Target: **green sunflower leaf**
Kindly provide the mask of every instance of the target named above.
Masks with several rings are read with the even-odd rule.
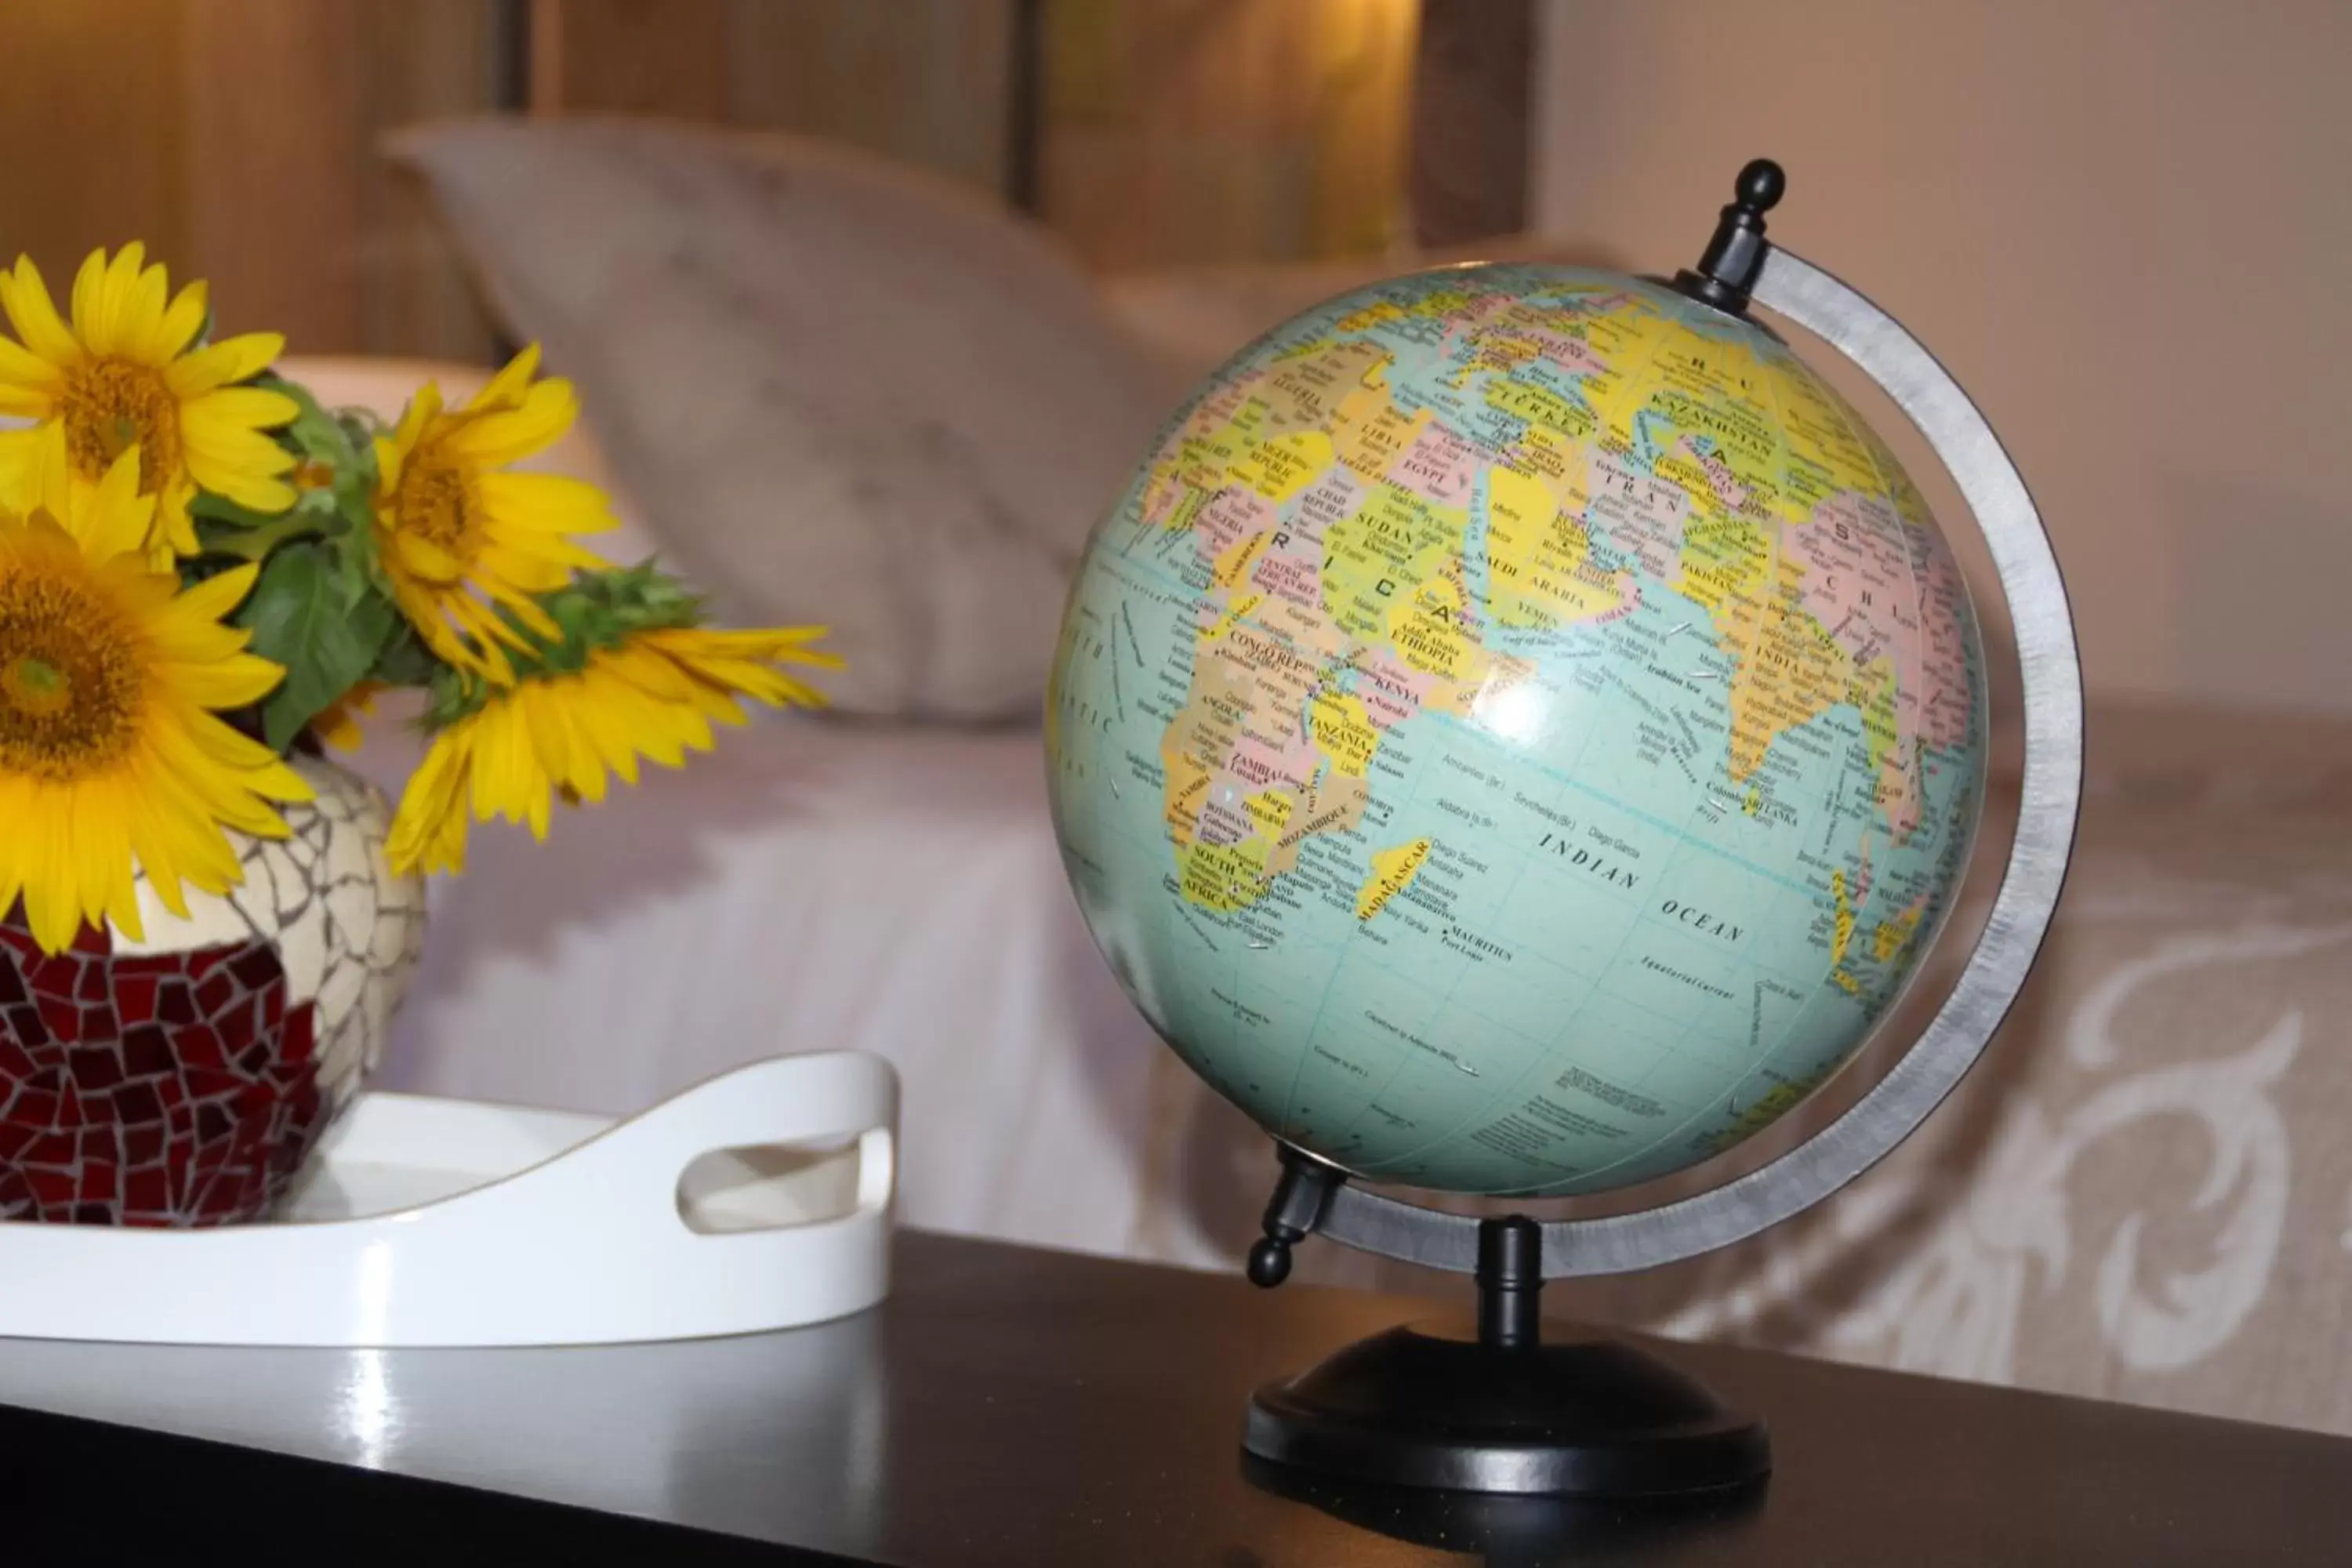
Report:
[[[264,740],[275,750],[285,753],[310,721],[368,675],[397,617],[393,604],[351,567],[348,554],[316,542],[288,544],[268,558],[254,589],[237,614],[236,621],[253,633],[251,651],[283,666],[286,677],[262,705]]]
[[[499,614],[525,647],[508,648],[509,660],[520,680],[579,673],[597,650],[619,646],[634,635],[651,630],[701,625],[705,616],[702,599],[649,561],[635,567],[577,574],[566,586],[535,597],[534,604],[559,630],[552,640],[502,606]],[[492,695],[487,685],[450,669],[434,681],[427,727],[441,728],[479,710]]]
[[[328,521],[317,509],[300,507],[275,516],[258,513],[210,492],[199,492],[191,504],[202,553],[257,562],[291,541],[321,535]]]
[[[449,673],[449,668],[429,650],[411,626],[402,620],[395,624],[381,647],[366,678],[389,686],[414,688],[437,688],[437,682]]]
[[[298,416],[281,431],[281,437],[303,456],[331,466],[339,474],[358,464],[358,447],[341,422],[320,405],[313,395],[299,384],[275,375],[265,375],[255,384],[288,396],[299,405]]]
[[[213,491],[198,489],[191,500],[189,509],[195,518],[244,527],[262,527],[275,523],[283,514],[263,513],[246,507]]]

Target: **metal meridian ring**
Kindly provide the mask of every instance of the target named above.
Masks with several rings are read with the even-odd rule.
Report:
[[[2078,654],[2063,582],[2039,515],[2019,474],[1979,411],[1932,355],[1897,321],[1829,273],[1769,244],[1752,300],[1819,335],[1870,375],[1915,425],[1958,484],[1989,547],[2012,617],[2021,672],[2026,750],[2020,816],[2013,845],[1988,923],[1954,990],[1916,1044],[1864,1097],[1811,1140],[1747,1175],[1690,1198],[1628,1215],[1543,1224],[1543,1274],[1549,1279],[1625,1272],[1681,1260],[1746,1238],[1823,1200],[1886,1155],[1930,1115],[1979,1058],[2024,985],[2054,913],[2073,843],[2083,776],[2083,710]],[[1334,1240],[1388,1256],[1463,1273],[1475,1270],[1477,1220],[1409,1205],[1344,1184],[1332,1192],[1318,1229]]]

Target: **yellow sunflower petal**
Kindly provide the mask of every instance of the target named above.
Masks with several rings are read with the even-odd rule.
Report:
[[[0,833],[0,910],[13,910],[20,894],[26,873],[22,850],[30,837],[20,833]],[[0,772],[0,821],[21,822],[33,820],[31,805],[35,790],[34,781],[24,774]]]
[[[125,797],[120,779],[109,778],[87,785],[79,815],[82,829],[78,847],[83,897],[82,915],[86,923],[100,927],[110,921],[135,941],[144,936],[134,883],[134,860],[128,824],[134,804]]]
[[[0,434],[0,508],[25,514],[39,508],[55,520],[70,521],[76,488],[62,422],[51,422],[31,429]]]
[[[69,486],[68,493],[59,498],[63,507],[51,506],[53,516],[63,510],[71,531],[93,557],[101,560],[145,551],[149,545],[155,501],[140,494],[141,465],[139,447],[132,446],[117,458],[96,487]],[[52,472],[63,479],[67,469],[61,441],[54,449]]]
[[[0,337],[0,411],[32,418],[47,416],[63,379],[56,364],[8,338]]]
[[[189,397],[182,405],[180,418],[189,430],[257,430],[276,428],[290,422],[300,413],[300,405],[288,395],[266,388],[245,386],[226,386]]]
[[[0,310],[5,312],[22,345],[46,362],[61,367],[78,364],[85,358],[83,348],[59,314],[38,269],[28,257],[20,256],[12,272],[0,273]]]
[[[21,515],[39,504],[45,474],[44,431],[38,427],[0,431],[0,511]]]
[[[132,268],[132,275],[115,298],[114,352],[139,363],[160,363],[170,356],[160,345],[169,294],[167,274],[163,265]]]
[[[599,487],[573,478],[541,473],[488,473],[475,481],[484,513],[489,520],[506,529],[538,533],[588,533],[604,531],[617,526],[610,498]]]
[[[83,345],[94,353],[105,352],[97,348],[93,341],[98,336],[104,310],[105,288],[109,271],[107,252],[101,247],[88,254],[77,270],[69,293],[69,308],[73,329]]]
[[[186,471],[197,484],[254,510],[274,514],[291,507],[297,496],[291,487],[278,477],[295,465],[294,457],[259,432],[225,427],[209,427],[186,432]]]
[[[23,898],[27,923],[35,941],[47,952],[57,953],[69,947],[81,928],[79,889],[73,869],[73,814],[68,812],[52,814],[45,826],[32,833],[32,855]]]
[[[156,498],[157,502],[152,527],[154,539],[167,555],[187,556],[199,553],[199,543],[189,505],[194,494],[194,483],[167,481]]]
[[[155,341],[156,357],[159,362],[172,359],[184,353],[205,324],[209,307],[208,285],[201,279],[184,285],[162,316]]]
[[[574,569],[595,571],[606,565],[598,556],[560,539],[537,541],[525,549],[495,542],[485,547],[474,557],[474,570],[483,583],[499,584],[508,591],[526,595],[550,593],[567,584]]]
[[[387,486],[397,481],[401,458],[422,443],[425,431],[441,415],[443,401],[436,383],[427,382],[413,395],[390,438],[393,461],[386,463],[380,461],[380,470]],[[380,459],[383,443],[379,441]]]
[[[525,390],[536,375],[541,358],[541,345],[535,342],[522,348],[467,405],[467,410],[477,412],[512,407],[520,404]]]
[[[471,723],[460,723],[438,734],[403,794],[387,838],[386,858],[396,873],[406,874],[462,870],[467,833],[464,789],[470,772]]]
[[[469,463],[486,467],[500,466],[535,454],[561,438],[577,419],[577,401],[568,382],[551,379],[531,386],[513,410],[483,414],[452,431],[445,441],[449,449]]]
[[[284,352],[284,335],[273,332],[255,332],[231,337],[175,359],[164,371],[165,383],[176,398],[193,398],[227,384],[247,381],[268,367]]]
[[[177,599],[176,607],[188,616],[205,620],[219,621],[245,599],[257,580],[260,570],[258,563],[249,563],[218,574],[185,590]]]

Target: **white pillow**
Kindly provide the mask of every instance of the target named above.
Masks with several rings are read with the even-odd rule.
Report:
[[[626,121],[476,121],[414,128],[393,138],[393,153],[423,173],[513,335],[544,343],[551,370],[574,378],[604,454],[664,544],[735,621],[828,624],[849,668],[824,682],[837,707],[859,713],[994,719],[1036,712],[1066,582],[1088,531],[1142,456],[1171,397],[1165,374],[1113,323],[1087,278],[1034,226],[946,182],[841,149],[802,140]]]

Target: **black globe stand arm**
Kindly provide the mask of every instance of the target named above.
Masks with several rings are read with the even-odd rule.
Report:
[[[1477,1321],[1479,1343],[1496,1350],[1509,1351],[1534,1347],[1540,1340],[1540,1293],[1543,1284],[1541,1228],[1534,1220],[1517,1215],[1481,1221],[1479,1232],[1479,1262],[1475,1277],[1478,1289]]]
[[[1292,1272],[1292,1247],[1321,1227],[1335,1191],[1348,1180],[1346,1172],[1288,1143],[1278,1144],[1282,1171],[1263,1217],[1263,1237],[1252,1246],[1247,1256],[1246,1276],[1254,1284],[1268,1289],[1280,1285]]]
[[[1475,1280],[1478,1289],[1477,1322],[1480,1342],[1498,1350],[1532,1346],[1539,1341],[1540,1293],[1544,1282],[1542,1226],[1526,1215],[1513,1215],[1479,1221]],[[1281,1172],[1262,1219],[1263,1237],[1249,1249],[1244,1272],[1254,1284],[1269,1289],[1281,1285],[1291,1274],[1295,1245],[1320,1229],[1337,1192],[1349,1178],[1342,1169],[1286,1143],[1279,1145]]]

